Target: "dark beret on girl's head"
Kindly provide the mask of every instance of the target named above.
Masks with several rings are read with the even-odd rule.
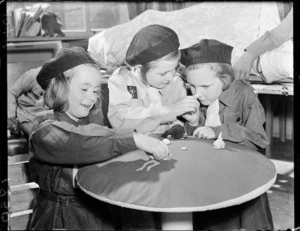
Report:
[[[36,79],[38,83],[41,87],[42,89],[46,90],[47,87],[50,81],[57,76],[72,68],[82,64],[88,64],[86,63],[96,64],[96,62],[91,57],[85,49],[81,47],[74,47],[70,48],[60,48],[56,54],[55,57],[45,62],[42,67],[36,78]]]

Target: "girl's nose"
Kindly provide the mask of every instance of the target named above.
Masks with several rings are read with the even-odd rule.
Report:
[[[87,96],[88,99],[91,100],[95,101],[97,98],[97,94],[96,93],[92,91],[88,91]]]
[[[201,89],[202,88],[197,87],[194,93],[194,95],[197,95],[199,99],[203,94],[203,93]]]
[[[175,70],[167,74],[166,80],[170,81],[174,80],[173,79],[176,75],[176,74]]]

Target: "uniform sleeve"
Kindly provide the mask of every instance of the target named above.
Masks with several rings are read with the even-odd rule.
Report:
[[[272,30],[271,31],[267,31],[257,40],[248,46],[246,49],[254,58],[256,58],[265,52],[273,50],[292,38],[293,38],[293,9],[292,7],[290,11],[284,20],[276,27]]]
[[[182,79],[178,76],[173,80],[175,81],[174,86],[171,93],[174,98],[172,99],[172,103],[174,103],[181,99],[182,98],[187,96],[187,91],[184,83]],[[184,127],[184,122],[178,119],[176,119],[170,123],[170,127],[172,127],[178,124]]]
[[[149,108],[144,105],[141,99],[133,99],[131,95],[127,90],[127,86],[123,78],[117,74],[112,75],[108,81],[109,95],[109,104],[108,117],[112,127],[120,129],[137,129],[138,132],[142,133],[146,133],[154,131],[159,125],[166,122],[170,122],[176,120],[176,117],[162,107],[158,108],[154,107]]]
[[[223,139],[238,143],[257,150],[257,146],[264,149],[269,145],[269,140],[264,129],[263,125],[265,122],[265,117],[264,110],[256,95],[252,92],[248,92],[245,98],[245,104],[243,105],[243,109],[242,118],[234,116],[231,119],[228,115],[227,121],[224,120],[224,124],[220,126],[212,127],[217,137],[221,131]]]
[[[184,124],[185,130],[187,135],[189,136],[193,135],[193,133],[196,129],[197,128],[201,126],[204,126],[205,118],[204,111],[203,113],[200,109],[199,119],[198,120],[199,125],[197,126],[192,126],[186,121]]]
[[[16,117],[17,101],[18,97],[22,94],[27,92],[33,89],[34,87],[34,83],[37,83],[35,79],[40,69],[38,68],[36,69],[32,69],[26,72],[20,77],[16,80],[16,81],[8,90],[8,118],[15,117]]]
[[[136,145],[133,138],[133,131],[118,131],[94,124],[85,125],[77,127],[66,122],[46,120],[34,128],[30,138],[30,143],[35,157],[40,160],[48,163],[59,164],[90,164],[104,161],[121,154],[137,149]]]

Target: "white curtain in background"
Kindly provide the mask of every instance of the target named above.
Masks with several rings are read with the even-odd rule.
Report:
[[[95,35],[89,39],[88,51],[101,67],[111,71],[124,64],[126,52],[133,37],[141,28],[151,24],[159,24],[170,27],[177,33],[180,41],[180,49],[188,47],[197,43],[202,39],[215,39],[234,47],[232,55],[232,65],[244,53],[243,49],[256,39],[258,34],[258,23],[260,2],[203,2],[180,10],[176,10],[167,12],[154,10],[147,10],[137,16],[130,21],[105,30]]]

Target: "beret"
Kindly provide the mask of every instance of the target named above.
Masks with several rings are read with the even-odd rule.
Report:
[[[46,90],[47,87],[50,81],[57,76],[72,68],[82,64],[88,64],[86,63],[96,64],[96,63],[90,56],[84,48],[80,47],[73,47],[71,48],[60,48],[57,52],[54,58],[53,58],[49,60],[44,63],[36,78],[36,79],[38,83],[41,87],[42,89]]]
[[[127,63],[131,66],[138,65],[142,65],[147,63],[158,59],[175,51],[179,49],[179,40],[177,34],[171,29],[165,26],[155,24],[144,27],[140,31],[136,33],[131,42],[127,51],[125,59]]]
[[[217,40],[204,39],[200,41],[200,42],[189,47],[181,50],[181,58],[180,63],[181,63],[186,66],[186,67],[194,64],[203,63],[226,63],[230,65],[231,65],[231,54],[233,49],[234,48],[230,46]]]

